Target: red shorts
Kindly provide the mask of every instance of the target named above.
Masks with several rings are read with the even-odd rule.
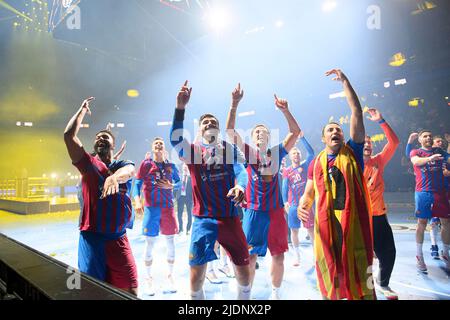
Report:
[[[288,228],[286,220],[284,207],[278,209],[270,210],[269,212],[270,222],[268,236],[268,248],[272,256],[278,255],[288,251]]]
[[[106,265],[106,282],[107,282],[118,288],[123,289],[138,288],[138,276],[135,262],[127,236],[126,235],[121,238],[114,241],[108,241],[105,243]]]

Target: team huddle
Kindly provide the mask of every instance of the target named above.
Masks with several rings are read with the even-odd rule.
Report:
[[[189,252],[190,280],[190,298],[196,300],[205,299],[203,285],[213,261],[218,259],[219,246],[221,260],[230,258],[237,284],[237,299],[250,300],[258,259],[270,251],[271,259],[270,273],[272,286],[271,299],[279,299],[285,269],[284,257],[288,249],[288,229],[291,233],[296,266],[300,265],[299,227],[305,227],[313,244],[318,289],[324,299],[376,299],[376,289],[388,299],[398,299],[397,295],[389,286],[396,255],[394,238],[386,213],[383,172],[399,145],[399,139],[377,109],[368,109],[369,120],[379,124],[386,136],[387,143],[381,152],[374,156],[371,138],[365,134],[362,106],[348,78],[338,68],[325,73],[342,84],[351,111],[349,140],[345,142],[342,127],[337,123],[328,123],[322,129],[322,138],[325,148],[316,155],[291,112],[288,101],[274,96],[276,106],[286,118],[288,133],[282,142],[271,144],[270,128],[258,123],[251,129],[250,144],[236,127],[236,113],[244,93],[239,84],[232,92],[231,104],[226,122],[226,138],[222,139],[218,119],[212,114],[203,114],[199,120],[198,138],[189,142],[183,126],[185,113],[193,91],[186,81],[178,92],[170,136],[170,143],[183,163],[182,175],[169,158],[163,138],[156,137],[152,143],[152,154],[145,157],[137,171],[133,162],[118,159],[123,148],[114,155],[115,137],[108,129],[96,133],[93,154],[87,153],[77,135],[85,114],[90,112],[89,104],[94,98],[87,98],[66,126],[64,138],[70,158],[81,174],[82,207],[78,256],[79,271],[137,295],[138,279],[136,264],[126,233],[126,228],[133,228],[134,214],[143,215],[142,232],[146,239],[144,259],[148,292],[154,295],[152,279],[153,251],[156,239],[161,234],[166,238],[169,291],[176,292],[173,272],[175,259],[175,236],[183,226],[177,222],[174,205],[174,191],[186,196],[187,185],[193,199],[192,213],[193,218]],[[406,152],[413,165],[416,178],[415,199],[418,224],[416,235],[417,251],[416,261],[419,272],[427,272],[422,249],[427,222],[431,220],[432,258],[443,260],[449,272],[450,218],[448,176],[449,154],[433,142],[432,131],[425,130],[410,136]],[[374,254],[379,261],[379,271],[374,281],[372,274]],[[444,250],[440,252],[436,241],[439,223]],[[412,143],[417,138],[422,148],[413,149]],[[291,166],[283,167],[284,157],[289,157]],[[297,144],[307,150],[304,159]]]

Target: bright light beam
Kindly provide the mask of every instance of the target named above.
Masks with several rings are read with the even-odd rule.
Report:
[[[0,6],[1,6],[14,13],[29,21],[33,21],[32,19],[20,12],[10,5],[3,0],[0,0]]]

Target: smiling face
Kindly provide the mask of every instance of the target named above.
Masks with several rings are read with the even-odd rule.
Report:
[[[341,127],[338,124],[334,123],[330,123],[325,126],[323,130],[322,141],[330,151],[336,152],[337,151],[341,148],[344,143],[344,134]]]
[[[202,117],[200,124],[200,129],[202,137],[206,139],[207,141],[212,142],[217,141],[217,139],[219,132],[219,126],[218,122],[216,118],[208,115],[209,116]]]
[[[114,140],[113,135],[105,131],[100,131],[100,132],[96,134],[94,142],[94,149],[95,153],[99,155],[100,157],[108,155],[114,148]]]
[[[420,132],[418,140],[421,145],[422,148],[431,148],[433,144],[433,136],[431,132],[429,131],[424,131]]]
[[[295,147],[294,148],[293,147],[289,153],[289,157],[292,163],[296,165],[298,165],[301,161],[301,153],[299,149]]]

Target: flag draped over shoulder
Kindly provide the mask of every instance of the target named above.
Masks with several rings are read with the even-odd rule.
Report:
[[[313,169],[315,197],[316,203],[314,249],[315,255],[318,286],[323,297],[330,299],[376,299],[373,283],[372,272],[373,249],[372,216],[369,195],[361,167],[357,162],[354,153],[348,146],[344,145],[337,156],[331,174],[335,173],[338,179],[331,179],[328,173],[327,154],[325,150],[318,155]]]

